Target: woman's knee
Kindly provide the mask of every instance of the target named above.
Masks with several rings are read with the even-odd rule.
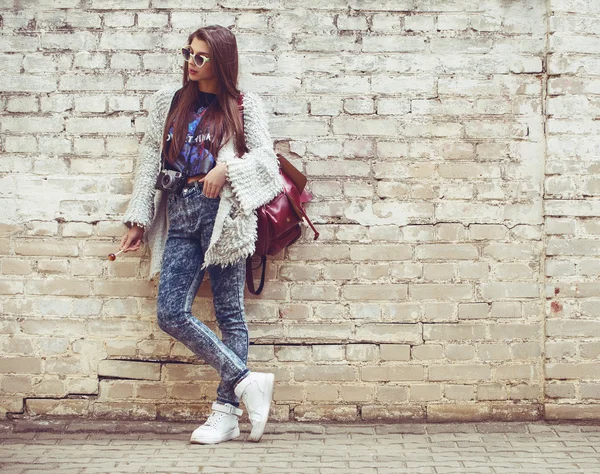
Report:
[[[177,328],[181,328],[181,322],[184,318],[183,311],[178,309],[167,306],[161,305],[157,305],[157,322],[160,329],[167,333],[172,335],[177,332]]]
[[[233,330],[240,331],[247,331],[248,329],[244,311],[243,310],[235,311],[223,314],[218,314],[216,318],[218,326],[221,331],[229,331]]]

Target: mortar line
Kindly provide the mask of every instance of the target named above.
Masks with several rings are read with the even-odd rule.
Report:
[[[541,183],[542,237],[540,257],[541,303],[542,308],[541,321],[541,340],[540,349],[541,368],[540,372],[542,393],[542,412],[543,419],[547,419],[545,411],[547,400],[546,361],[546,350],[547,337],[546,324],[547,320],[546,305],[546,259],[547,237],[545,207],[545,184],[548,152],[547,103],[548,66],[549,54],[550,17],[552,13],[551,6],[551,0],[546,0],[546,19],[545,46],[542,73],[542,80],[541,99],[543,130],[543,173]]]

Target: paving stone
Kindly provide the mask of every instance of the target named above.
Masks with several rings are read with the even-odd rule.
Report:
[[[292,423],[272,424],[260,443],[248,443],[246,433],[236,440],[216,445],[193,445],[189,443],[190,431],[197,425],[186,423],[157,422],[157,427],[148,422],[76,421],[57,423],[42,423],[38,420],[17,420],[11,423],[11,431],[0,431],[0,473],[15,473],[138,473],[297,473],[340,474],[348,472],[359,472],[368,474],[401,473],[551,473],[600,472],[600,426],[538,423],[414,424],[379,425]]]

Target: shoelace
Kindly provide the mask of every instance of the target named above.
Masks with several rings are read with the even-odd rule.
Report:
[[[225,416],[225,413],[214,411],[213,411],[205,423],[205,426],[213,427],[217,425]]]

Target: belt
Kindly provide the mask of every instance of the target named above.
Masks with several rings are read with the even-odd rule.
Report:
[[[195,175],[187,178],[187,181],[183,188],[187,188],[195,186],[197,181],[203,178],[208,174],[204,173],[203,174]]]

